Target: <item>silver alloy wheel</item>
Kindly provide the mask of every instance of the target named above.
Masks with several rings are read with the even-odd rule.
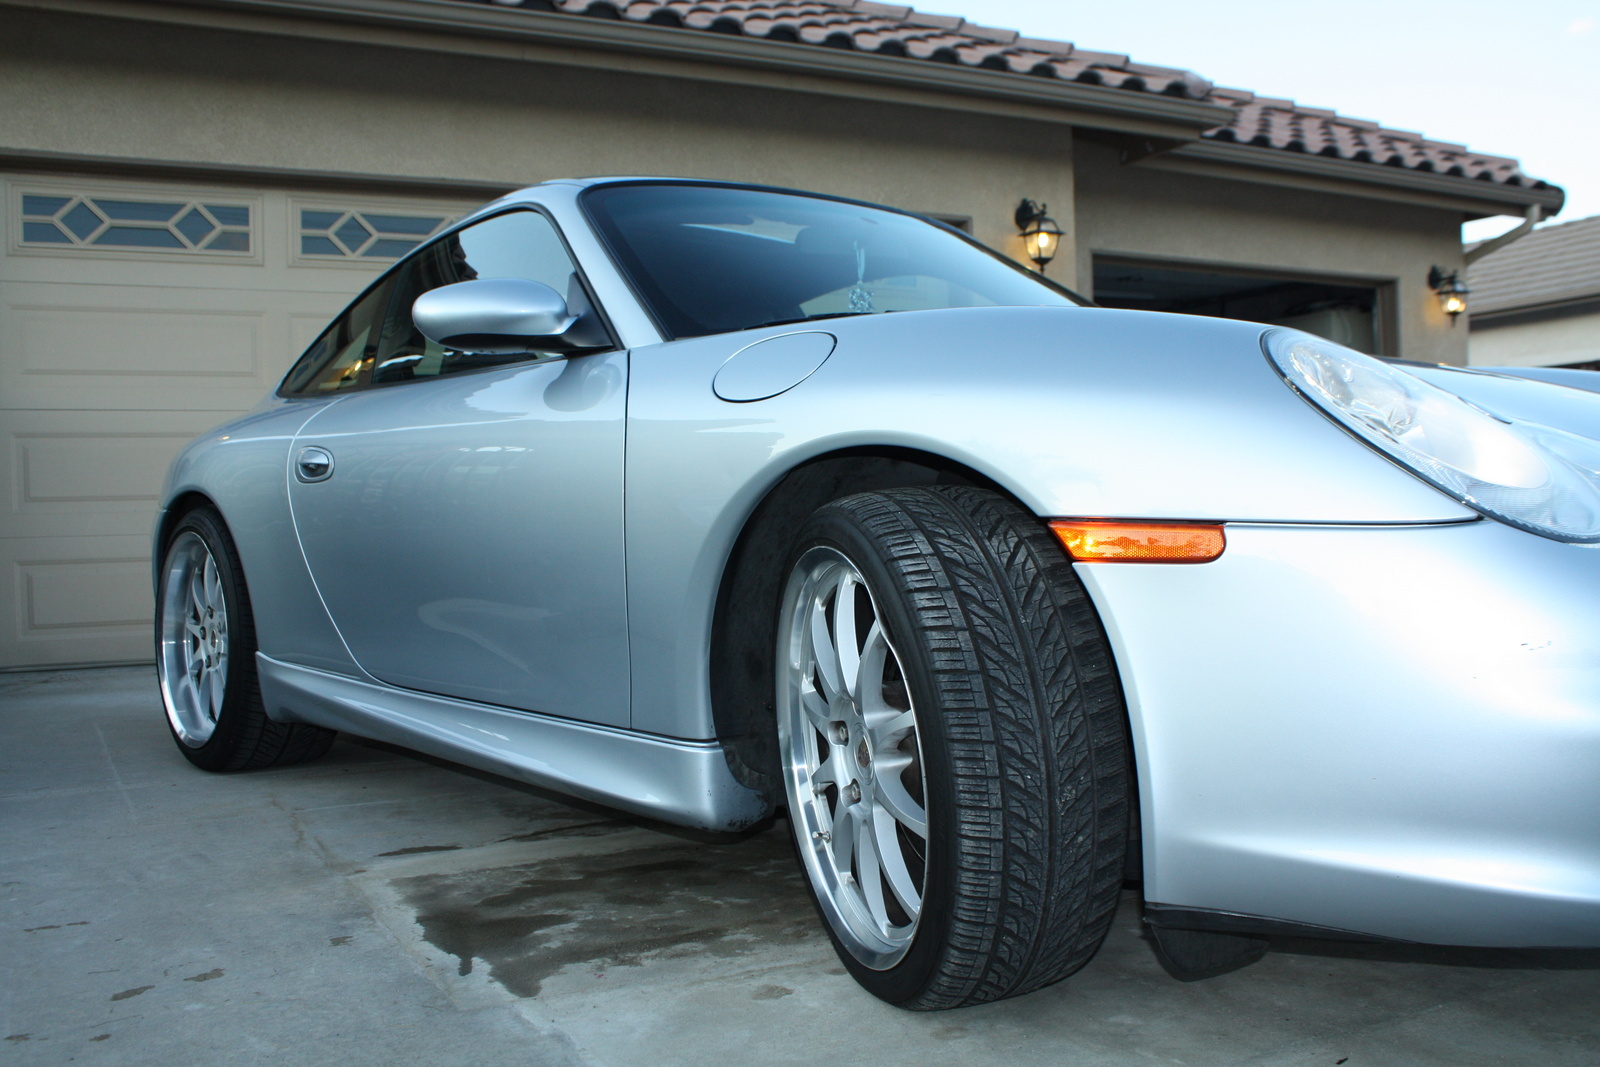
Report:
[[[217,564],[202,537],[188,529],[175,540],[167,555],[160,585],[158,675],[165,708],[173,730],[184,744],[197,748],[205,744],[214,733],[226,691],[229,652],[227,604]]]
[[[922,909],[927,853],[926,790],[916,716],[899,658],[859,569],[838,550],[818,546],[803,554],[790,577],[780,618],[778,649],[778,737],[791,817],[806,870],[832,929],[855,958],[870,969],[885,970],[895,965],[910,948]]]

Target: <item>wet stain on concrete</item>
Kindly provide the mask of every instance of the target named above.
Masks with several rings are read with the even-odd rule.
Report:
[[[224,976],[225,972],[220,968],[217,968],[183,979],[183,981],[190,982],[204,982],[213,980]]]
[[[779,999],[793,994],[794,990],[788,987],[772,984],[766,984],[758,987],[751,992],[751,999],[761,1001]]]
[[[328,938],[329,945],[339,947],[350,945],[353,940],[353,935],[342,935]]]
[[[641,966],[650,959],[701,955],[729,959],[778,943],[792,944],[823,936],[786,836],[780,830],[728,845],[666,839],[657,845],[494,868],[399,878],[393,884],[415,914],[425,940],[457,958],[459,975],[468,975],[480,960],[493,979],[517,996],[536,997],[544,980],[573,964],[600,968]]]
[[[92,1042],[99,1042],[107,1040],[112,1036],[108,1033],[107,1033],[94,1036],[89,1039]]]
[[[135,987],[113,994],[110,998],[111,1002],[120,1001],[136,997],[154,988],[153,984]]]
[[[25,928],[22,932],[35,932],[60,929],[68,927],[83,926],[90,925],[89,921],[77,921],[63,924],[46,925],[32,928]]]
[[[451,851],[459,850],[462,846],[453,844],[451,845],[425,846],[415,846],[379,853],[379,857],[392,857]]]

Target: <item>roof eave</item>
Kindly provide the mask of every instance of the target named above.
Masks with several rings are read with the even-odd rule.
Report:
[[[1290,184],[1324,191],[1440,207],[1460,211],[1472,217],[1524,214],[1529,206],[1539,206],[1547,219],[1560,211],[1566,197],[1561,187],[1516,185],[1243,144],[1199,140],[1142,161],[1140,165],[1276,184]]]
[[[442,0],[169,0],[156,4],[98,0],[2,0],[8,4],[76,10],[123,17],[184,21],[183,12],[286,17],[325,25],[374,26],[468,39],[487,39],[589,52],[633,54],[692,64],[782,73],[792,89],[830,92],[822,86],[835,83],[831,95],[858,95],[861,82],[929,94],[942,106],[971,111],[962,101],[1019,105],[1030,117],[1074,125],[1190,140],[1232,119],[1232,108],[1216,103],[927,61],[664,26]],[[559,63],[562,58],[543,54],[529,57]]]

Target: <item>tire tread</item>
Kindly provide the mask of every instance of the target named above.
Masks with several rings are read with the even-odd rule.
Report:
[[[1123,703],[1103,629],[1071,564],[1038,520],[998,493],[965,486],[923,486],[860,494],[827,505],[845,512],[884,548],[888,569],[901,583],[932,668],[933,684],[948,738],[956,799],[956,895],[946,945],[928,984],[903,1007],[927,1010],[985,1002],[1027,993],[1064,978],[1089,961],[1106,934],[1119,901],[1126,840],[1128,769]]]

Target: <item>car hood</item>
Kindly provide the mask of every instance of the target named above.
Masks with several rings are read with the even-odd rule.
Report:
[[[1600,394],[1583,388],[1477,370],[1436,365],[1406,365],[1404,369],[1433,384],[1456,394],[1489,412],[1514,423],[1520,422],[1551,427],[1600,441]]]
[[[976,471],[1009,491],[1037,514],[1250,522],[1370,524],[1462,521],[1478,516],[1355,439],[1298,396],[1271,367],[1259,343],[1264,327],[1239,321],[1092,308],[992,307],[876,314],[682,340],[635,350],[631,358],[629,455],[657,448],[704,482],[745,452],[761,458],[747,485],[759,490],[813,457],[849,450],[896,448],[938,455]],[[711,383],[726,362],[749,360],[748,349],[787,333],[825,333],[837,339],[831,355],[788,388],[759,398],[719,397]]]

